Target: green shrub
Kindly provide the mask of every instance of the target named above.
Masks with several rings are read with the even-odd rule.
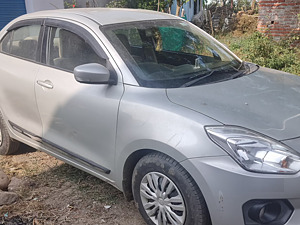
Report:
[[[253,34],[245,38],[230,43],[229,48],[242,58],[243,60],[252,62],[258,64],[262,66],[284,71],[300,75],[300,60],[296,52],[295,48],[292,48],[290,43],[288,40],[276,42],[271,39],[265,35],[258,32],[254,32]]]

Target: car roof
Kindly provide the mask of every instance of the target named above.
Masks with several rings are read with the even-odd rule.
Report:
[[[120,23],[151,20],[174,19],[179,19],[180,17],[175,16],[165,13],[156,12],[151,10],[132,9],[116,8],[76,8],[74,9],[67,9],[55,10],[41,11],[33,13],[28,14],[21,17],[22,19],[44,17],[57,17],[69,19],[73,19],[77,20],[78,16],[81,16],[89,19],[95,21],[101,25],[104,25]]]

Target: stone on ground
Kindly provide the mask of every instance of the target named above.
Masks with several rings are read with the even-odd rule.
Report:
[[[18,192],[29,187],[31,186],[29,185],[31,185],[29,181],[17,178],[18,177],[12,177],[10,182],[8,186],[8,191],[13,192]]]
[[[0,206],[5,205],[9,205],[17,201],[19,197],[16,193],[12,192],[7,192],[1,191],[0,194]]]
[[[4,172],[0,170],[0,190],[4,190],[3,191],[7,190],[9,183],[10,182],[8,177]]]

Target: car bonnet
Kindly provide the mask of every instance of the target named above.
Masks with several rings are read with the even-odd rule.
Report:
[[[199,112],[220,122],[227,125],[235,125],[245,127],[269,136],[278,140],[283,140],[298,137],[300,136],[300,77],[282,72],[265,68],[261,68],[253,73],[239,78],[211,84],[183,88],[167,89],[167,95],[171,102]]]

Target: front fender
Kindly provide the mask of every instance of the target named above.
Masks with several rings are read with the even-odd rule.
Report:
[[[118,118],[116,148],[115,176],[117,181],[122,181],[123,171],[124,165],[128,157],[136,151],[145,150],[152,150],[160,152],[169,156],[179,162],[183,161],[189,158],[226,155],[226,153],[215,145],[207,136],[204,127],[206,125],[221,125],[218,122],[199,113],[175,104],[169,101],[167,97],[164,89],[153,89],[130,86],[126,86],[124,95],[121,101]],[[121,189],[122,185],[120,182],[116,185]]]

